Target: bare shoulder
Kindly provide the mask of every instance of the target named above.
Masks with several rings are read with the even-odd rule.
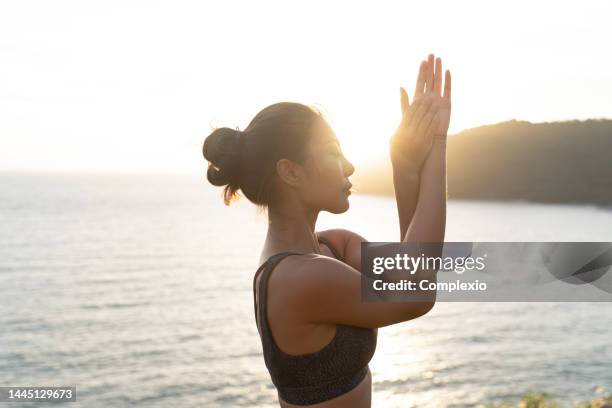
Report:
[[[268,289],[273,293],[275,298],[290,308],[294,300],[298,298],[299,294],[303,294],[305,290],[332,284],[340,283],[342,279],[352,272],[358,272],[349,266],[337,259],[313,253],[314,254],[297,254],[285,257],[276,265],[269,278]]]
[[[326,280],[331,278],[334,273],[338,268],[343,269],[348,268],[342,262],[333,258],[322,255],[311,253],[313,254],[296,254],[283,258],[276,266],[270,276],[269,281],[269,287],[274,288],[278,288],[280,292],[284,293],[287,298],[291,298],[295,295],[295,291],[300,291],[307,283],[315,283],[320,280]]]
[[[290,314],[299,319],[297,315],[300,310],[315,302],[320,301],[326,287],[338,287],[352,272],[357,273],[353,268],[337,259],[323,255],[315,254],[303,254],[285,257],[276,265],[269,278],[268,289],[272,295],[269,298],[272,303],[278,305],[282,304],[286,314]]]
[[[310,254],[296,254],[285,257],[274,267],[269,276],[267,285],[268,299],[268,308],[271,312],[272,318],[286,325],[290,324],[294,327],[314,323],[304,318],[302,311],[322,300],[320,296],[330,296],[321,290],[329,285],[336,286],[342,282],[342,276],[346,277],[347,270],[349,266],[336,259],[322,255],[312,253]]]
[[[323,256],[314,253],[302,254],[298,254],[296,253],[282,258],[281,260],[277,262],[270,274],[268,280],[268,287],[282,289],[282,292],[286,293],[291,291],[293,287],[299,287],[301,281],[305,276],[305,272],[313,259]]]

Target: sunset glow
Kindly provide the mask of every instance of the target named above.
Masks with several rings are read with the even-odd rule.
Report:
[[[543,121],[612,117],[612,73],[609,46],[612,30],[608,20],[612,10],[608,2],[532,2],[440,1],[433,6],[418,2],[379,3],[279,2],[114,2],[94,3],[78,2],[10,1],[0,4],[0,75],[0,161],[2,170],[36,170],[170,172],[202,172],[201,143],[213,126],[244,127],[262,107],[286,99],[324,107],[348,157],[357,163],[387,154],[387,141],[400,119],[399,85],[413,92],[419,62],[430,52],[443,59],[443,68],[451,70],[453,78],[453,109],[450,134],[471,127],[512,119]]]

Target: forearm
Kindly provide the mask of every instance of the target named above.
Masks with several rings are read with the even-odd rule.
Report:
[[[409,226],[403,240],[405,242],[443,242],[445,234],[447,189],[446,180],[446,140],[435,142],[421,172],[418,200],[412,221]]]
[[[395,190],[403,242],[418,244],[424,242],[443,243],[445,234],[447,189],[446,184],[446,141],[435,141],[420,172],[397,171],[395,167],[393,173]],[[402,270],[394,270],[384,273],[380,278],[383,282],[392,283],[401,283],[407,280],[419,288],[419,282],[426,280],[431,283],[437,282],[437,270],[422,267],[408,275]],[[417,289],[412,291],[409,297],[401,291],[390,290],[379,295],[381,300],[394,301],[422,301],[426,303],[435,302],[436,296],[435,291],[422,291]],[[410,256],[441,257],[443,248],[442,244],[418,245],[418,249],[409,250]]]
[[[420,176],[418,170],[404,169],[393,167],[393,181],[400,228],[400,241],[402,241],[413,218],[417,205],[419,192]]]

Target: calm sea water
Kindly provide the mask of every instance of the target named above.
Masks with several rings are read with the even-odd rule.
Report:
[[[4,174],[0,176],[0,302],[0,386],[76,385],[78,401],[70,407],[219,407],[276,406],[276,395],[265,367],[254,320],[251,286],[266,228],[266,218],[245,200],[229,208],[222,205],[220,192],[200,179],[176,177],[22,175]],[[374,406],[465,407],[483,401],[511,400],[530,388],[546,391],[565,401],[592,398],[597,385],[612,390],[612,305],[583,303],[440,303],[424,318],[380,329],[376,355],[372,361]],[[585,206],[486,203],[450,201],[448,211],[447,241],[612,241],[612,211]],[[343,215],[320,214],[318,228],[350,227],[372,241],[397,241],[397,216],[393,198],[351,195],[351,209]]]

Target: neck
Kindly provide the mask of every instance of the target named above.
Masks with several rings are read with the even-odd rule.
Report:
[[[285,205],[268,207],[268,230],[266,238],[265,246],[263,250],[264,254],[273,254],[286,251],[293,251],[303,253],[321,253],[317,237],[315,233],[315,226],[319,211],[310,210],[299,206]]]

